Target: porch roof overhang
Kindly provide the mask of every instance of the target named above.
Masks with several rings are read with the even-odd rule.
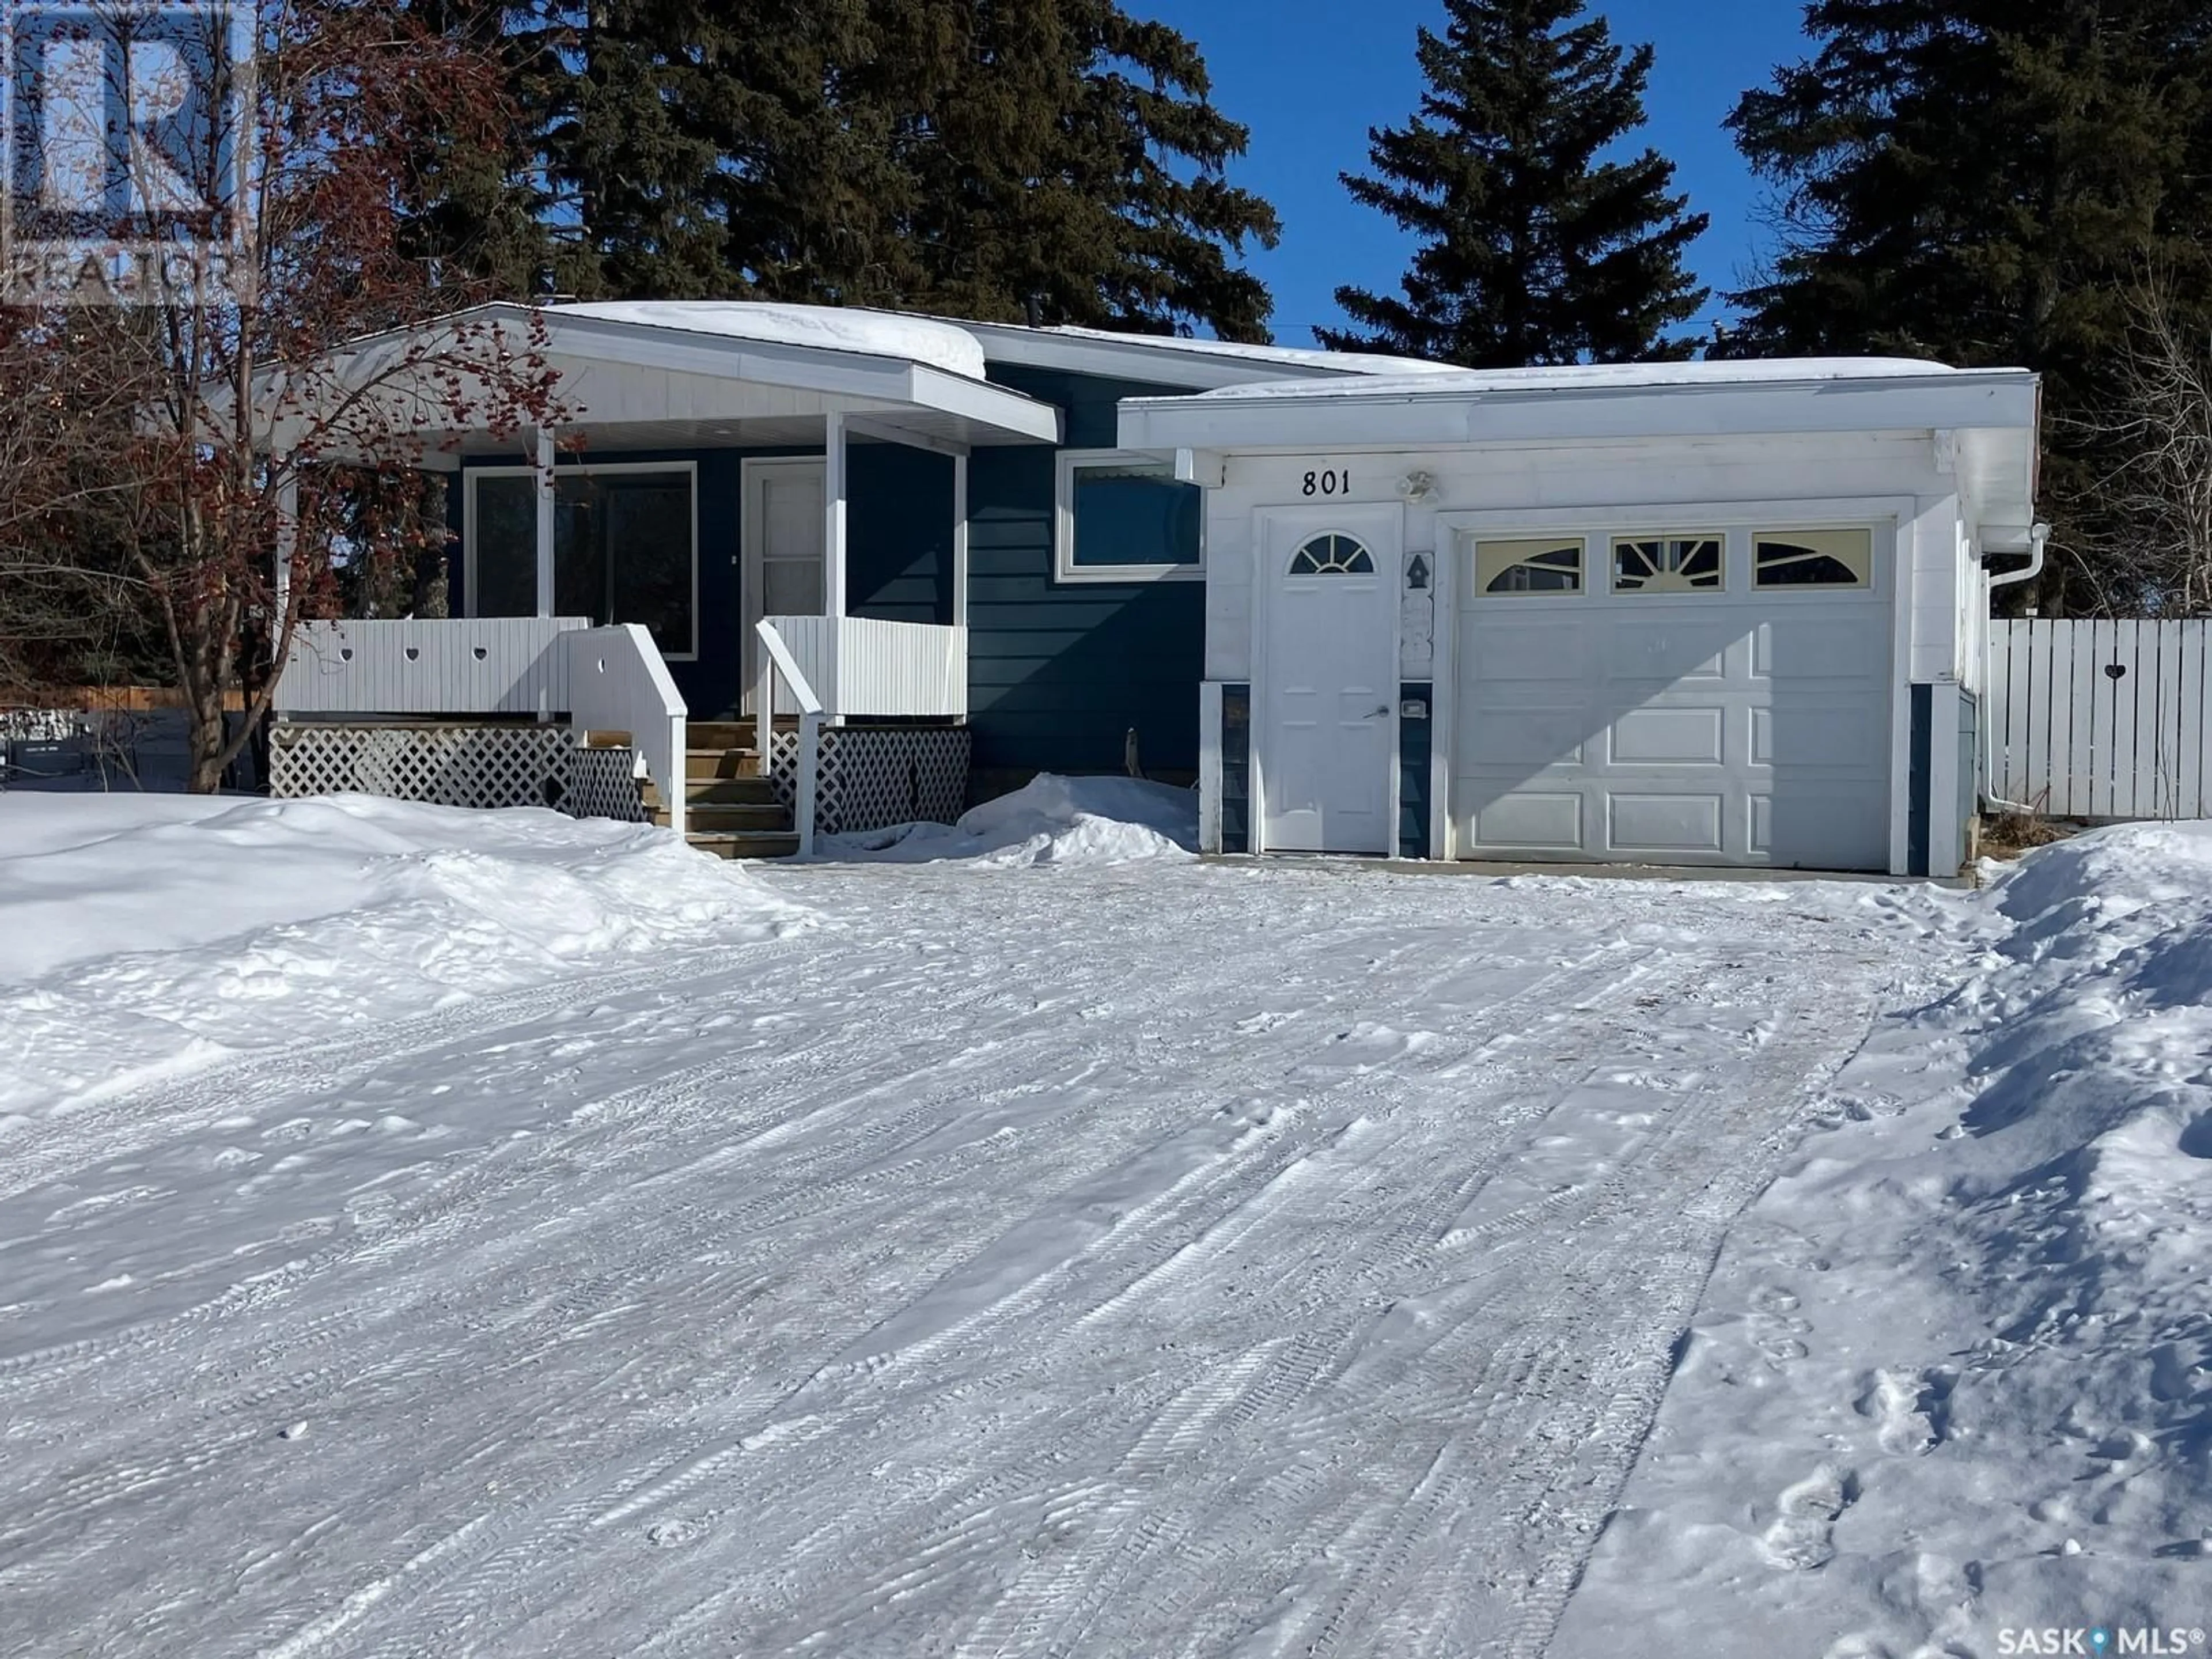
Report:
[[[1956,370],[1935,363],[1881,359],[1837,359],[1472,371],[1397,379],[1290,382],[1231,387],[1192,396],[1126,399],[1119,408],[1119,441],[1127,449],[1239,454],[1295,453],[1319,450],[1413,453],[1677,439],[1711,440],[1775,434],[1924,433],[1948,452],[1972,518],[1996,532],[2031,522],[2038,481],[2040,379],[2020,369]]]
[[[329,422],[314,407],[320,398],[352,396],[380,401],[385,421],[404,424],[426,444],[424,465],[452,469],[464,456],[517,453],[516,436],[450,421],[453,399],[442,390],[452,362],[470,354],[460,340],[495,328],[514,351],[535,355],[556,374],[561,435],[591,450],[820,446],[829,416],[842,416],[865,434],[957,452],[987,447],[1058,443],[1061,414],[1053,404],[988,382],[938,342],[894,334],[778,338],[713,326],[714,309],[641,305],[528,307],[500,303],[352,343],[289,385],[271,374],[256,380],[256,402],[270,412],[265,428],[270,447],[289,448],[301,430]]]

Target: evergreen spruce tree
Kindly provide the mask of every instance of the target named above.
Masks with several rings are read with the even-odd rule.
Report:
[[[1474,368],[1686,357],[1692,343],[1669,337],[1708,297],[1682,265],[1685,251],[1709,222],[1671,189],[1674,166],[1652,149],[1623,160],[1607,158],[1645,121],[1643,96],[1653,55],[1648,45],[1624,52],[1602,18],[1583,18],[1583,0],[1448,0],[1444,33],[1421,29],[1417,51],[1427,86],[1418,113],[1404,126],[1371,131],[1371,174],[1344,176],[1351,193],[1422,239],[1396,296],[1346,287],[1336,296],[1357,328],[1320,332],[1326,344],[1433,357]]]
[[[2212,323],[2212,295],[2198,251],[2212,239],[2212,7],[2197,0],[1821,0],[1807,12],[1818,53],[1743,97],[1729,121],[1743,154],[1778,187],[1779,251],[1765,278],[1732,298],[1747,314],[1728,353],[1887,352],[1972,365],[2027,366],[2045,374],[2046,501],[2060,532],[2042,603],[2062,611],[2084,584],[2065,558],[2103,513],[2097,480],[2110,469],[2097,453],[2115,356],[2125,343],[2129,296],[2149,270],[2175,276],[2174,299]]]
[[[917,264],[905,300],[918,307],[984,319],[1018,319],[1034,300],[1050,321],[1164,331],[1203,324],[1227,339],[1265,339],[1269,299],[1263,283],[1234,263],[1247,244],[1274,245],[1277,217],[1264,200],[1227,182],[1227,165],[1244,150],[1248,132],[1211,106],[1207,72],[1196,46],[1172,28],[1133,19],[1110,0],[935,0],[927,36],[940,54],[890,97],[913,140],[907,155],[916,185],[903,238]]]
[[[985,319],[1018,319],[1034,301],[1054,321],[1166,331],[1204,325],[1230,338],[1264,338],[1268,293],[1237,261],[1249,244],[1273,245],[1273,210],[1225,178],[1248,134],[1212,106],[1204,60],[1189,40],[1105,0],[754,0],[740,10],[708,0],[409,0],[456,28],[492,33],[506,52],[529,129],[515,157],[441,159],[449,192],[423,211],[423,245],[511,279],[531,250],[483,232],[493,222],[539,228],[561,291],[593,297],[746,297],[908,307]]]

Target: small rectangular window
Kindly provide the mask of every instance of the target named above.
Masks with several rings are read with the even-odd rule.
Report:
[[[1759,588],[1865,588],[1872,585],[1873,535],[1867,528],[1761,532],[1753,538],[1753,584]]]
[[[1583,587],[1586,542],[1581,538],[1538,538],[1478,542],[1475,548],[1476,592],[1485,594],[1559,594],[1580,592]]]
[[[1613,591],[1617,593],[1677,593],[1719,591],[1723,588],[1725,537],[1718,534],[1659,534],[1619,537],[1613,541]]]
[[[1176,478],[1172,464],[1153,457],[1115,452],[1065,452],[1059,459],[1055,574],[1060,580],[1123,581],[1194,576],[1202,573],[1204,493],[1199,485]]]

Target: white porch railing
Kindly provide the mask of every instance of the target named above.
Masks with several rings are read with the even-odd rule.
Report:
[[[278,714],[468,715],[547,716],[565,711],[577,730],[628,731],[679,833],[684,830],[686,707],[647,631],[637,623],[595,629],[585,617],[309,622],[299,625],[273,702]]]
[[[278,714],[434,714],[474,713],[529,715],[549,714],[568,707],[567,657],[550,648],[563,633],[590,629],[590,621],[577,617],[477,619],[315,621],[300,623],[277,687],[275,707]]]
[[[860,617],[815,616],[767,616],[760,624],[779,634],[790,656],[830,716],[904,716],[958,720],[968,714],[968,635],[965,627],[908,623]],[[787,695],[779,712],[800,712]]]
[[[756,693],[757,748],[765,767],[773,753],[773,714],[798,713],[799,731],[795,817],[802,857],[814,850],[823,724],[854,715],[963,720],[968,711],[968,635],[965,627],[907,623],[841,616],[769,616],[756,625],[763,649]]]
[[[669,815],[669,827],[681,836],[686,827],[687,708],[647,629],[633,623],[567,633],[558,641],[557,653],[564,657],[571,722],[577,729],[626,731]]]

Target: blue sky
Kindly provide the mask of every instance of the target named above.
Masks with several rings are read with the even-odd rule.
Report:
[[[1273,201],[1285,222],[1282,245],[1250,260],[1275,295],[1275,335],[1283,344],[1310,344],[1310,325],[1341,320],[1332,295],[1338,283],[1392,289],[1405,266],[1408,244],[1385,218],[1350,202],[1337,174],[1365,167],[1367,128],[1400,123],[1413,111],[1421,85],[1413,54],[1417,26],[1442,27],[1443,0],[1135,0],[1129,9],[1173,25],[1200,45],[1214,78],[1216,104],[1252,130],[1251,149],[1231,176]],[[1693,252],[1698,276],[1717,291],[1737,286],[1761,251],[1757,211],[1764,194],[1719,125],[1743,89],[1766,82],[1775,64],[1808,55],[1797,0],[1596,0],[1620,42],[1651,41],[1658,51],[1648,96],[1649,141],[1678,162],[1677,183],[1713,223]]]

